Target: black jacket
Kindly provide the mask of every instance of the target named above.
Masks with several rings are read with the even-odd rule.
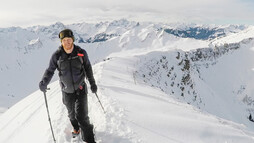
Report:
[[[43,76],[42,81],[44,85],[48,85],[53,76],[56,69],[59,71],[60,83],[62,90],[63,91],[67,93],[74,93],[84,82],[85,77],[87,77],[90,84],[90,85],[94,85],[95,84],[95,80],[93,76],[93,74],[92,67],[88,58],[88,56],[85,50],[80,48],[79,46],[74,45],[74,49],[73,49],[72,53],[68,54],[65,52],[62,46],[60,46],[58,50],[54,52],[50,60],[49,66],[46,70]]]

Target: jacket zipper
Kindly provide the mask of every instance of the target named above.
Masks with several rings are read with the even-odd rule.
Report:
[[[70,58],[70,70],[72,79],[72,83],[74,92],[75,92],[75,88],[74,83],[72,69],[72,65],[71,64],[72,58],[70,56],[69,60]]]

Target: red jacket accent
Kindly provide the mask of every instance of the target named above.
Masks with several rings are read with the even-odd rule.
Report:
[[[85,55],[81,53],[76,54],[81,57],[83,57]]]

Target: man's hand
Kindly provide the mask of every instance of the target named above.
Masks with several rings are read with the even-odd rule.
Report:
[[[42,92],[46,92],[47,88],[47,85],[44,84],[42,80],[39,84],[39,87]]]
[[[92,84],[91,87],[91,91],[94,93],[98,92],[97,91],[97,85],[96,84]]]

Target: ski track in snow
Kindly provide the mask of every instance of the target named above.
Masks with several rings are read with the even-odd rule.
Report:
[[[253,134],[243,130],[241,125],[235,124],[212,115],[202,113],[201,111],[191,106],[174,100],[163,93],[162,92],[142,84],[136,84],[135,77],[132,76],[135,69],[135,65],[139,59],[129,57],[125,58],[113,58],[107,64],[97,65],[101,67],[100,79],[98,84],[101,88],[101,91],[104,96],[111,97],[118,100],[118,103],[124,108],[125,118],[122,118],[123,122],[129,126],[135,133],[139,141],[147,143],[150,142],[166,142],[164,143],[173,142],[180,143],[195,139],[195,142],[239,142],[237,141],[249,142],[253,142]],[[243,136],[243,138],[234,137],[234,132],[237,132]],[[195,133],[196,130],[191,125],[197,126],[201,132]],[[226,128],[220,133],[217,132],[217,128]],[[181,120],[180,124],[187,122],[186,126],[177,126]],[[187,120],[185,118],[179,114],[187,115]],[[187,138],[182,138],[183,133]],[[208,127],[212,127],[211,131],[209,131]],[[231,135],[230,130],[234,130]],[[113,82],[109,79],[114,79],[114,82]],[[190,132],[185,132],[185,130],[189,130]],[[173,110],[178,109],[177,112]],[[174,132],[174,126],[176,133]],[[182,133],[178,132],[182,130]],[[245,136],[248,139],[244,139]]]

